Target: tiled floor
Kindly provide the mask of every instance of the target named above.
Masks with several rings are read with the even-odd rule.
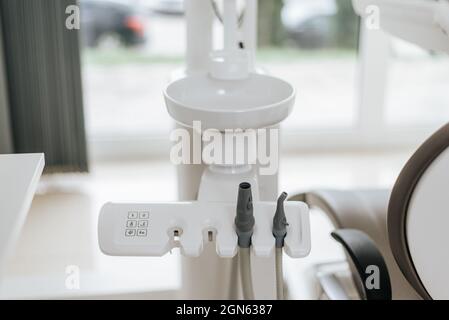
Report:
[[[180,284],[180,270],[179,257],[177,253],[160,258],[121,258],[104,256],[98,249],[96,227],[98,212],[106,201],[129,201],[140,200],[155,201],[176,199],[176,170],[167,162],[155,160],[149,161],[93,163],[90,175],[56,175],[43,177],[17,248],[9,263],[5,281],[0,287],[0,297],[40,298],[51,297],[104,296],[129,294],[133,297],[151,298],[166,297],[165,292],[178,288]],[[411,152],[402,151],[391,153],[359,153],[284,155],[280,167],[280,187],[292,194],[296,191],[323,188],[347,188],[390,187]],[[296,261],[285,258],[285,272],[292,298],[313,298],[313,284],[308,276],[313,264],[342,258],[342,250],[329,238],[330,224],[323,216],[315,212],[312,216],[313,250],[308,258]],[[74,269],[69,266],[79,267],[80,289],[66,290],[66,282],[70,280]]]

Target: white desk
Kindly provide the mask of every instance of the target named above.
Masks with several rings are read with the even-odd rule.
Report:
[[[15,154],[13,155],[0,155],[0,276],[7,256],[14,247],[19,235],[25,220],[38,183],[44,167],[44,154]]]

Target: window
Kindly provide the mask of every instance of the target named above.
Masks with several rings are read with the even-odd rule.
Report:
[[[296,88],[298,93],[296,106],[292,114],[286,121],[284,125],[285,130],[294,132],[306,129],[321,129],[353,126],[356,120],[355,84],[357,71],[357,54],[359,19],[353,11],[351,1],[343,0],[317,0],[295,1],[285,1],[281,11],[281,18],[284,36],[284,41],[273,50],[276,54],[269,61],[264,61],[264,49],[260,54],[261,60],[273,74],[281,77],[292,83]]]
[[[449,118],[449,97],[447,90],[449,87],[449,79],[448,75],[449,65],[449,59],[445,55],[427,51],[409,43],[396,39],[392,39],[391,44],[391,57],[388,68],[389,69],[387,86],[386,101],[386,120],[389,125],[394,126],[398,125],[403,126],[433,126],[445,124]]]
[[[259,1],[259,48],[256,62],[271,73],[292,83],[297,89],[296,105],[290,117],[283,123],[284,147],[293,150],[305,148],[378,147],[416,143],[442,123],[449,114],[448,98],[444,90],[449,82],[444,75],[449,63],[448,57],[419,49],[389,36],[378,30],[366,30],[364,23],[354,12],[350,0],[277,0],[273,1]],[[174,72],[184,66],[185,32],[183,0],[82,0],[81,19],[84,92],[88,134],[92,143],[93,154],[106,152],[110,155],[122,152],[125,148],[129,154],[166,152],[168,148],[168,134],[173,124],[165,108],[162,91]],[[220,32],[220,22],[215,18],[214,30]]]
[[[165,136],[170,128],[170,119],[165,109],[162,91],[172,72],[182,66],[182,56],[184,47],[182,5],[178,8],[164,7],[169,1],[148,2],[141,1],[81,0],[81,21],[84,92],[88,134],[93,139],[119,140],[125,137],[139,138],[149,136],[158,137]]]

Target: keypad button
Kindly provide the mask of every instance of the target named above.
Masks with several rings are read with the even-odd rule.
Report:
[[[131,219],[137,219],[138,217],[138,212],[129,212],[128,214],[128,218]]]
[[[145,212],[147,211],[143,212],[140,212],[139,214],[139,218],[142,219],[148,219],[149,217],[149,212]]]
[[[137,230],[137,235],[141,237],[146,237],[147,235],[147,230],[145,229],[141,229]]]
[[[138,223],[138,227],[141,228],[147,228],[148,226],[148,221],[146,220],[140,220]]]
[[[127,221],[127,227],[130,228],[136,228],[137,226],[137,221],[135,220],[131,220]]]
[[[136,230],[131,229],[127,229],[125,232],[125,236],[130,237],[135,236],[136,234]]]

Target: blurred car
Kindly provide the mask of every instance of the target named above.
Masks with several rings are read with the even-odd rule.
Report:
[[[146,41],[145,30],[145,26],[142,18],[134,7],[128,4],[111,0],[80,0],[81,29],[81,37],[83,45],[89,47],[98,47],[102,42],[111,40],[117,42],[123,46],[134,46],[142,44]]]
[[[184,0],[157,0],[153,6],[152,5],[152,10],[159,13],[167,14],[180,15],[184,14]]]
[[[281,14],[281,21],[290,38],[294,40],[299,46],[306,48],[314,48],[326,46],[332,39],[333,35],[332,31],[333,25],[332,18],[338,13],[338,8],[336,0],[284,0],[284,5]]]

